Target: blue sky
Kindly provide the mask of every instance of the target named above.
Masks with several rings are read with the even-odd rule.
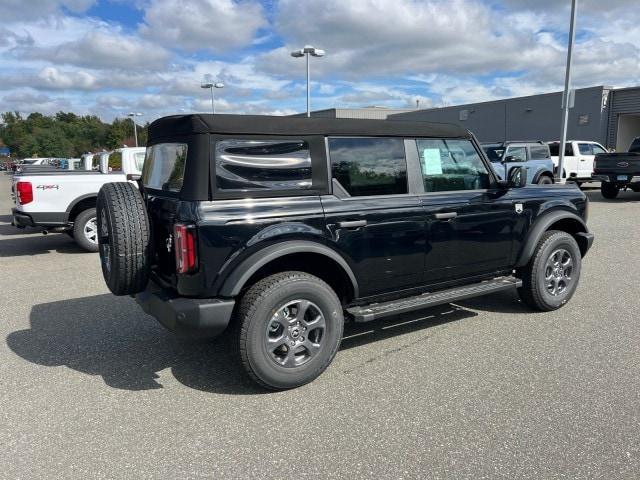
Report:
[[[397,108],[433,107],[554,91],[562,88],[570,1],[549,0],[333,0],[28,0],[0,0],[0,111],[55,113],[60,110],[97,114],[107,121],[132,110],[144,112],[147,121],[168,114],[210,110],[209,94],[198,86],[207,73],[227,85],[218,95],[217,111],[228,113],[287,114],[305,110],[304,60],[290,58],[289,52],[308,43],[327,50],[327,57],[312,60],[313,108],[381,106]],[[575,68],[575,86],[608,85],[621,87],[640,83],[640,10],[634,0],[581,0]]]

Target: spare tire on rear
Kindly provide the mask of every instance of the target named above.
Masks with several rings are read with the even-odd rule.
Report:
[[[102,271],[107,286],[114,295],[128,295],[138,293],[144,290],[148,282],[150,266],[150,246],[151,240],[149,220],[143,199],[139,191],[133,184],[126,182],[106,183],[98,192],[97,205],[98,240]]]

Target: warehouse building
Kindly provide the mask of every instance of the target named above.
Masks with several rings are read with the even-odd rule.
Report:
[[[412,121],[429,121],[455,123],[462,125],[471,131],[483,142],[491,142],[511,140],[535,140],[552,141],[560,139],[562,92],[552,93],[456,106],[411,111],[388,115],[389,119]],[[633,138],[640,136],[640,87],[618,89],[602,86],[576,89],[572,102],[574,107],[570,110],[568,129],[568,139],[597,141],[609,148],[614,148],[618,151],[626,151]]]
[[[415,111],[411,109],[394,109],[378,106],[370,106],[372,107],[356,108],[333,108],[321,110],[316,110],[311,112],[311,117],[326,118],[340,118],[363,119],[373,119],[382,120],[386,119],[391,115],[400,114]],[[306,116],[306,113],[302,113],[293,115],[291,116],[302,117]]]

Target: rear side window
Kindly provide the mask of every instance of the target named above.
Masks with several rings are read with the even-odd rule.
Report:
[[[109,154],[108,163],[110,170],[115,171],[121,171],[122,169],[122,153],[118,151],[115,151]]]
[[[146,157],[142,174],[142,181],[145,187],[153,189],[175,192],[181,191],[184,178],[184,173],[187,154],[187,145],[176,143],[163,143],[148,147],[146,151]]]
[[[542,146],[531,146],[530,149],[530,154],[531,160],[541,160],[548,159],[550,158],[548,146],[544,146],[540,145]]]
[[[400,138],[329,138],[329,152],[331,163],[332,175],[351,196],[364,196],[402,194],[407,193],[407,165],[404,146],[404,140]]]
[[[551,156],[559,156],[559,143],[551,143],[553,144],[549,144],[549,147]],[[565,146],[565,156],[574,156],[573,151],[572,144],[570,143],[566,143]]]
[[[309,144],[302,140],[242,140],[230,139],[218,141],[215,148],[216,174],[217,189],[221,191],[254,191],[265,190],[280,191],[304,190],[312,188],[312,175],[311,160]]]

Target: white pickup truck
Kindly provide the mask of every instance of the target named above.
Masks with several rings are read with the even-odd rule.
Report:
[[[16,206],[12,209],[13,223],[17,228],[38,227],[43,228],[43,233],[54,232],[65,232],[71,235],[81,248],[93,252],[98,252],[96,213],[95,207],[98,192],[105,183],[127,181],[127,175],[140,175],[145,158],[145,147],[117,149],[113,151],[95,155],[93,159],[98,159],[99,169],[94,171],[76,170],[57,170],[18,174],[14,175],[13,188]]]
[[[579,185],[583,182],[591,181],[594,168],[594,160],[596,154],[607,153],[607,151],[601,144],[591,141],[581,141],[571,140],[566,142],[565,147],[564,171],[562,177],[575,182]],[[556,171],[559,163],[559,151],[560,141],[548,142],[552,160]]]

